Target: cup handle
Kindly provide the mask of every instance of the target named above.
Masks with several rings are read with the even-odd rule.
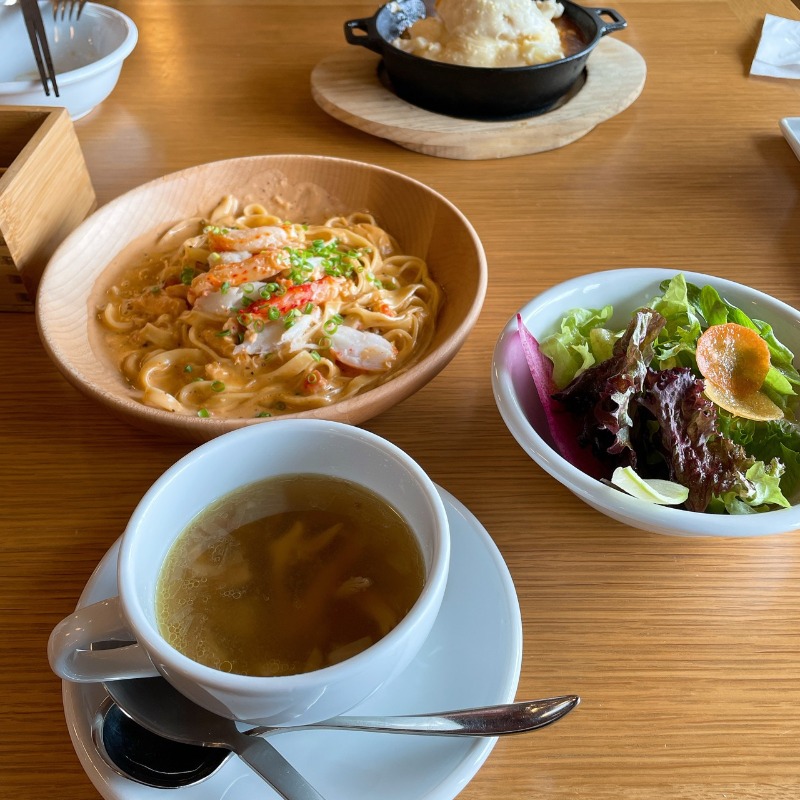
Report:
[[[48,644],[48,657],[52,670],[63,679],[75,682],[93,682],[140,677],[152,677],[160,674],[156,669],[144,648],[138,642],[132,641],[134,637],[121,611],[120,598],[116,596],[82,608],[60,622],[51,633]],[[93,643],[115,641],[130,642],[123,646],[99,649],[91,649]]]

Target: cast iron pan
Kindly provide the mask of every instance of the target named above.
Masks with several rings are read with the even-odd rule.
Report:
[[[604,35],[627,27],[627,22],[617,11],[607,8],[586,8],[567,0],[561,0],[564,7],[564,17],[576,26],[585,45],[580,51],[557,61],[530,66],[501,68],[471,67],[435,61],[410,54],[394,46],[392,42],[414,23],[428,14],[423,0],[395,0],[382,6],[372,17],[349,20],[343,25],[347,43],[366,47],[382,56],[382,71],[389,86],[399,97],[414,105],[436,113],[462,118],[482,120],[503,120],[533,116],[545,112],[566,95],[582,75],[589,55]]]

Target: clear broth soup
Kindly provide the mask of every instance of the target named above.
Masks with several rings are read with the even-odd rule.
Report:
[[[294,675],[338,663],[366,649],[393,629],[419,597],[424,581],[424,561],[418,542],[403,516],[379,496],[349,481],[316,475],[289,475],[254,483],[226,496],[196,516],[174,543],[161,570],[156,591],[156,614],[161,633],[172,646],[195,661],[223,671],[256,676]]]

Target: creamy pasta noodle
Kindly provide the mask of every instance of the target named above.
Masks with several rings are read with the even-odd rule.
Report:
[[[98,314],[123,375],[146,405],[182,414],[204,417],[268,417],[320,407],[357,395],[388,380],[419,357],[430,344],[442,296],[423,259],[403,253],[391,235],[366,212],[333,218],[318,226],[280,220],[259,203],[240,207],[235,197],[226,196],[208,218],[185,222],[164,237],[174,242],[177,233],[181,245],[135,266],[107,291],[107,301]]]

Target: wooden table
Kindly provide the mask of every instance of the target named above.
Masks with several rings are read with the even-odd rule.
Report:
[[[500,548],[516,584],[524,626],[524,656],[518,698],[578,692],[583,705],[564,722],[532,736],[501,740],[485,765],[460,796],[467,800],[562,800],[789,799],[800,794],[800,534],[741,540],[684,539],[647,534],[608,520],[577,500],[530,461],[507,432],[494,405],[489,379],[492,348],[503,325],[522,303],[558,281],[596,270],[646,264],[710,272],[769,292],[796,306],[800,301],[800,165],[777,128],[780,117],[800,114],[797,84],[748,76],[764,12],[797,19],[800,13],[788,0],[708,1],[623,0],[613,4],[630,23],[617,37],[643,54],[649,71],[643,93],[633,106],[567,147],[531,156],[468,162],[427,157],[347,127],[319,110],[309,92],[309,74],[318,60],[343,48],[342,21],[372,14],[374,5],[317,0],[295,3],[264,0],[121,0],[118,6],[136,21],[141,37],[113,95],[76,127],[101,204],[148,179],[198,163],[257,153],[313,153],[367,160],[418,178],[445,194],[469,216],[484,242],[490,266],[489,288],[481,318],[456,360],[424,390],[364,426],[400,445],[478,517]],[[72,609],[87,579],[152,481],[191,447],[136,432],[96,407],[66,384],[44,355],[31,314],[0,314],[0,360],[6,375],[1,401],[0,670],[0,797],[25,800],[97,798],[74,753],[64,724],[60,683],[49,671],[45,647],[51,627]]]

